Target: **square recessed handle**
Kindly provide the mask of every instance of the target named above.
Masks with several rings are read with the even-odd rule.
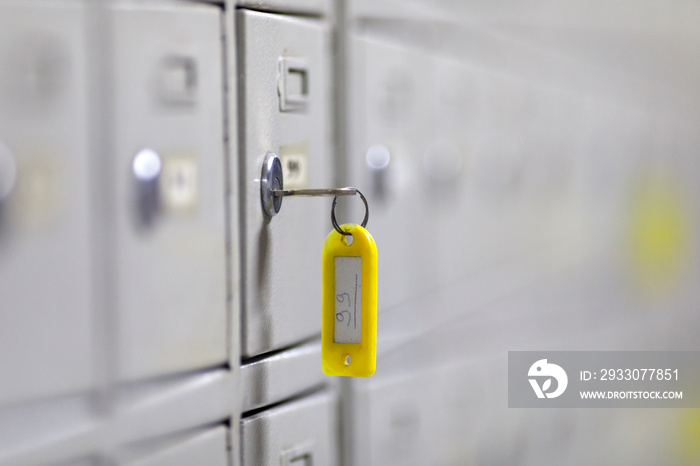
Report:
[[[283,112],[302,112],[306,111],[310,98],[310,75],[308,63],[305,58],[297,57],[280,57],[279,62],[278,92],[279,94],[280,110]]]
[[[281,457],[281,466],[314,466],[313,457],[313,444],[310,442],[282,452]]]

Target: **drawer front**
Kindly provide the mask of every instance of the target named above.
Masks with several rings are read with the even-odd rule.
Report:
[[[243,455],[243,466],[296,466],[327,465],[332,466],[337,464],[337,426],[335,398],[329,393],[318,393],[305,398],[287,403],[262,412],[242,420],[241,431],[241,443]]]

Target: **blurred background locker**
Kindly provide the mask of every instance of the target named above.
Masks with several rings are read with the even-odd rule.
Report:
[[[699,242],[700,6],[692,2],[513,1],[279,0],[0,0],[0,465],[246,465],[325,465],[700,464],[700,413],[691,409],[508,409],[506,352],[520,350],[699,350]],[[330,228],[330,198],[287,198],[273,219],[261,207],[261,171],[268,152],[280,156],[286,189],[356,186],[368,197],[370,215],[367,227],[379,246],[378,371],[367,380],[323,376],[320,363],[321,245]],[[338,205],[339,222],[361,223],[364,207],[358,198],[343,198]]]

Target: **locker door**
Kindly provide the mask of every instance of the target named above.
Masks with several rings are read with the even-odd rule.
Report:
[[[87,138],[87,95],[85,43],[85,11],[79,4],[24,2],[10,6],[4,2],[0,7],[0,309],[0,405],[17,401],[87,390],[91,385],[91,325],[89,275],[89,180]]]
[[[329,67],[328,29],[321,22],[241,10],[238,14],[239,50],[239,78],[241,106],[241,161],[244,168],[243,202],[245,214],[244,237],[246,263],[243,270],[245,297],[243,313],[243,355],[249,356],[286,346],[320,333],[320,252],[322,243],[331,226],[328,220],[330,204],[326,198],[285,199],[280,213],[271,219],[263,215],[260,198],[260,177],[265,155],[269,152],[278,153],[282,162],[286,188],[322,187],[329,186],[332,179],[330,160],[330,97],[328,73]]]
[[[175,5],[153,7],[119,6],[113,12],[115,63],[116,158],[115,162],[117,234],[117,333],[119,378],[135,379],[220,364],[226,360],[226,306],[223,117],[221,14],[219,7],[200,5]]]

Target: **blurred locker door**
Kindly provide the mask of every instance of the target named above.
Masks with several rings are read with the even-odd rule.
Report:
[[[26,2],[4,5],[0,17],[0,406],[27,400],[87,391],[92,387],[92,327],[90,281],[89,191],[89,157],[87,145],[87,106],[85,10],[79,2]]]
[[[227,361],[226,268],[224,192],[223,97],[221,11],[217,6],[182,4],[144,6],[118,5],[113,12],[115,137],[116,225],[117,346],[118,377],[124,381],[220,365]]]

